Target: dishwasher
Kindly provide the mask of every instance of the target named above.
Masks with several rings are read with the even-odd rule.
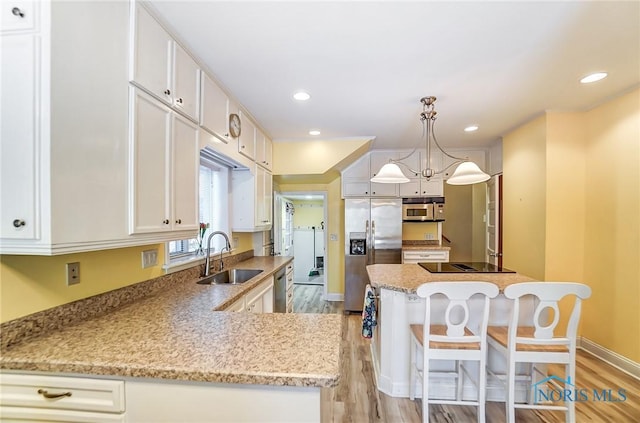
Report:
[[[286,280],[286,267],[283,267],[275,273],[274,290],[274,312],[282,313],[286,313],[286,295],[287,291]]]

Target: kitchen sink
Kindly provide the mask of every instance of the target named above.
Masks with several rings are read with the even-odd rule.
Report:
[[[227,270],[196,280],[198,284],[241,284],[251,279],[262,272],[262,269],[245,269],[238,268]]]

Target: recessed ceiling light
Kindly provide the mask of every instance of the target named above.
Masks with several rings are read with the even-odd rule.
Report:
[[[309,131],[309,134],[312,135],[320,135],[320,130],[314,129],[313,129]]]
[[[464,129],[465,132],[473,132],[477,130],[478,130],[479,127],[476,125],[472,125],[465,128]]]
[[[300,101],[305,101],[310,99],[310,94],[304,91],[299,91],[295,93],[294,92],[293,98]]]
[[[589,83],[595,82],[603,79],[609,75],[605,72],[598,72],[586,76],[581,79],[580,82],[584,84]]]

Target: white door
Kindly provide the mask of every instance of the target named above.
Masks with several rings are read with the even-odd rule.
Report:
[[[487,224],[486,228],[487,232],[486,238],[487,242],[486,261],[495,265],[502,266],[501,237],[501,216],[501,193],[502,175],[495,175],[487,183]]]
[[[173,205],[172,224],[173,228],[179,230],[198,230],[199,226],[198,206],[199,196],[198,188],[199,184],[199,165],[198,132],[197,125],[179,115],[174,113],[172,123],[172,144],[173,148],[172,155],[173,162],[172,173],[172,197],[171,201]]]

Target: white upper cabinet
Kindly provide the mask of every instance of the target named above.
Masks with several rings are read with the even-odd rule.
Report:
[[[231,139],[228,128],[229,106],[229,99],[226,93],[203,71],[201,74],[201,92],[200,125],[206,130],[211,133],[227,144]]]
[[[199,66],[189,55],[156,20],[146,9],[136,2],[135,7],[133,52],[130,69],[130,80],[138,86],[144,89],[154,96],[195,121],[198,121],[199,99],[200,88],[199,83],[200,73]]]
[[[238,152],[252,160],[255,161],[256,157],[256,127],[246,114],[245,114],[240,111],[241,130],[240,135],[238,138]]]
[[[194,235],[198,228],[198,147],[197,126],[188,120],[173,112],[167,107],[139,90],[133,88],[132,101],[132,136],[130,148],[131,165],[130,172],[130,230],[131,234],[154,232],[192,230]]]
[[[260,166],[254,163],[254,167],[250,171],[244,170],[232,172],[233,199],[232,220],[232,230],[235,232],[252,232],[265,231],[270,229],[272,224],[272,200],[273,195],[272,174]]]
[[[173,72],[173,85],[174,89],[173,102],[174,108],[181,111],[196,122],[199,120],[199,104],[200,82],[200,71],[199,67],[192,57],[178,44],[174,42],[173,45],[174,49]]]
[[[266,136],[260,129],[256,129],[256,157],[255,162],[266,169],[271,170],[272,168],[272,143],[271,139]]]
[[[0,72],[2,92],[0,99],[0,169],[2,173],[0,180],[0,239],[35,239],[39,230],[40,221],[36,208],[39,191],[40,168],[35,166],[38,157],[39,131],[38,119],[40,103],[37,90],[39,77],[37,47],[38,37],[30,34],[8,36],[2,38],[2,72]],[[3,3],[2,8],[8,7]]]

